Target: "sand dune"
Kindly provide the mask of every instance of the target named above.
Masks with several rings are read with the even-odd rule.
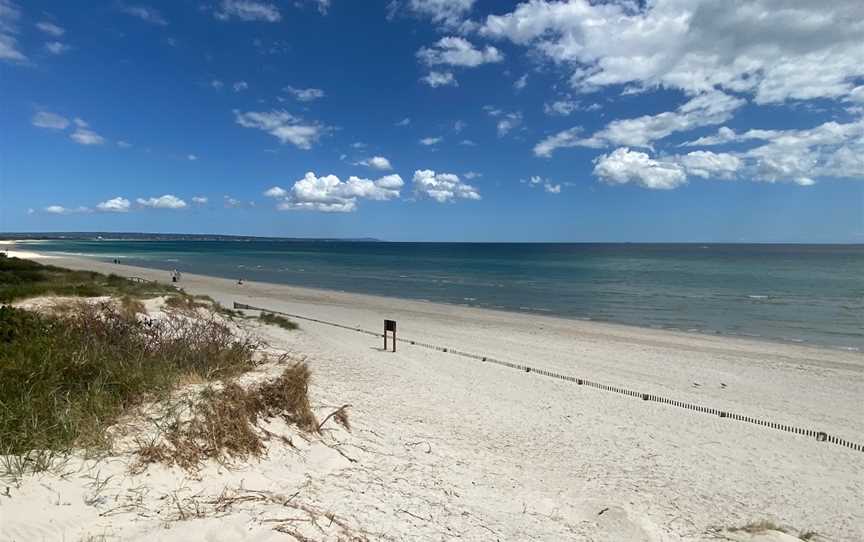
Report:
[[[378,338],[303,320],[297,333],[264,326],[254,328],[273,348],[307,356],[315,378],[311,394],[320,413],[350,402],[353,431],[334,427],[321,441],[296,438],[297,450],[273,444],[266,459],[230,470],[213,464],[196,476],[158,466],[133,476],[123,455],[98,463],[70,459],[66,478],[52,473],[29,478],[0,497],[0,540],[77,540],[105,534],[107,540],[291,540],[290,529],[313,539],[428,540],[795,540],[774,531],[755,536],[721,530],[763,519],[788,528],[791,534],[813,529],[825,540],[864,540],[864,454],[814,439],[639,400],[404,344],[395,353],[383,352]],[[850,352],[507,313],[411,301],[219,279],[186,274],[181,285],[192,293],[207,293],[226,305],[236,301],[378,331],[385,317],[398,320],[399,335],[602,382],[827,432],[864,443],[864,356]],[[51,264],[166,280],[167,272],[56,257]],[[219,495],[236,503],[220,510]],[[283,504],[292,494],[296,508]]]

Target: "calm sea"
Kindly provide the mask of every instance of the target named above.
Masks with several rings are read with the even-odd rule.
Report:
[[[550,244],[329,242],[261,240],[247,241],[63,241],[39,241],[33,250],[67,253],[104,260],[119,258],[132,265],[210,275],[448,303],[706,333],[717,333],[812,343],[859,350],[864,349],[864,245],[834,245]]]

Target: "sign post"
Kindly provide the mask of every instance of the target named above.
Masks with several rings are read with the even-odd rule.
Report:
[[[396,352],[396,320],[390,320],[384,319],[384,350],[387,351],[388,337],[388,332],[392,332],[392,352]]]

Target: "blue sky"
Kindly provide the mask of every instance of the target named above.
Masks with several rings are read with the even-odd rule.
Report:
[[[0,0],[0,231],[135,231],[329,237],[376,237],[390,240],[864,242],[864,5],[858,0],[815,4],[761,0],[733,5],[721,0],[636,2],[436,0],[267,0],[53,2]]]

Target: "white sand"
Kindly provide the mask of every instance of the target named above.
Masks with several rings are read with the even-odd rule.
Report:
[[[306,354],[315,379],[311,393],[320,417],[344,403],[351,403],[352,433],[333,425],[324,440],[307,443],[294,433],[298,451],[273,443],[267,458],[232,471],[212,464],[197,477],[155,466],[135,477],[127,473],[128,457],[121,456],[93,465],[74,458],[67,464],[68,477],[51,474],[29,477],[0,497],[0,540],[86,540],[89,535],[106,535],[108,540],[293,540],[273,527],[294,528],[317,541],[364,535],[370,539],[415,540],[751,540],[749,534],[717,533],[716,529],[767,519],[796,531],[815,530],[826,540],[864,540],[864,454],[800,436],[605,392],[401,343],[396,354],[382,352],[379,339],[350,331],[303,321],[297,333],[266,326],[258,330],[273,348]],[[242,286],[228,280],[184,274],[181,286],[193,293],[206,293],[227,305],[237,301],[374,330],[381,329],[384,317],[398,320],[400,336],[495,357],[610,384],[835,434],[853,442],[864,442],[864,356],[851,352],[525,315],[249,282]],[[164,280],[169,273],[70,258],[54,258],[50,264]],[[211,503],[226,489],[251,499],[223,511]],[[308,511],[277,504],[279,494]],[[790,540],[774,532],[753,540]]]

